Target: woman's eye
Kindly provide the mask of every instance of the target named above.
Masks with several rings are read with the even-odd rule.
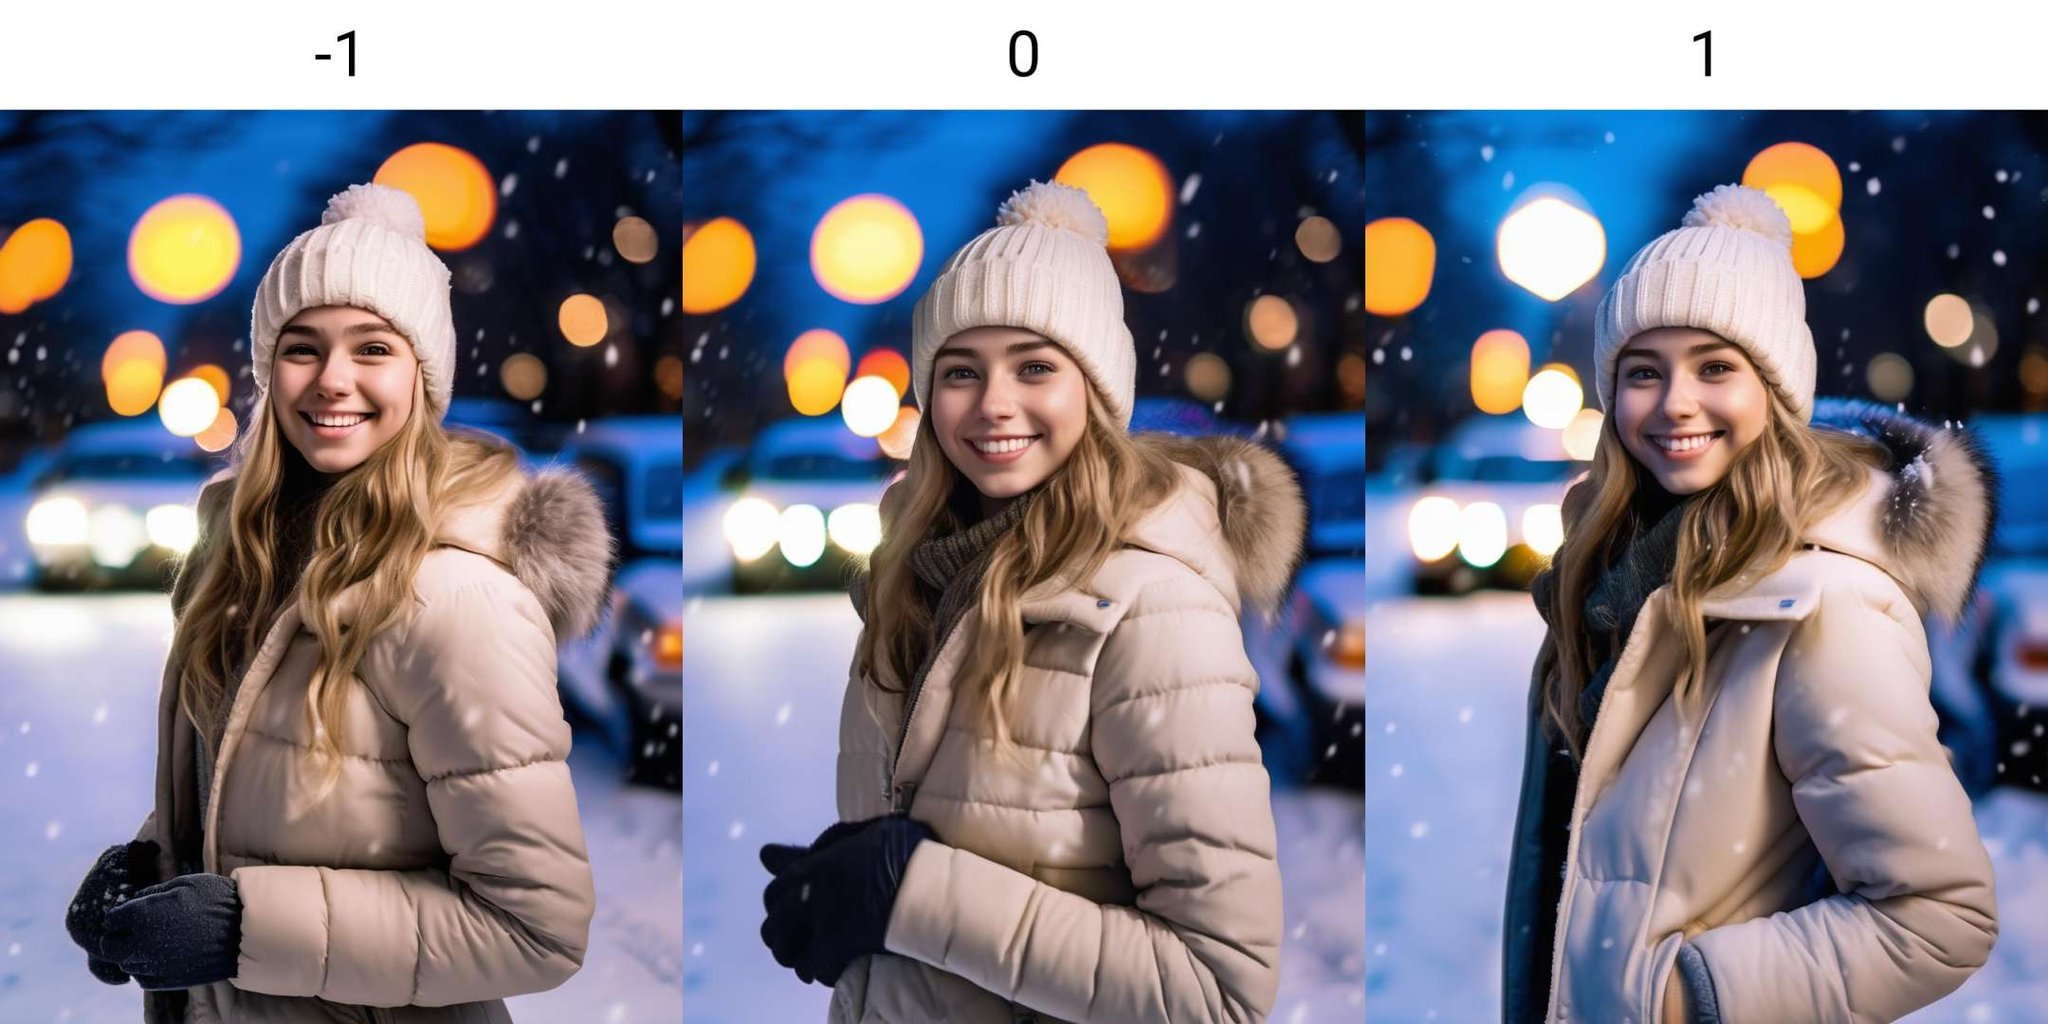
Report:
[[[288,356],[309,355],[318,355],[311,345],[304,343],[291,343],[285,348],[283,354]]]
[[[1655,379],[1656,375],[1655,371],[1647,367],[1638,366],[1627,371],[1626,379],[1632,381],[1642,381]]]
[[[1713,362],[1702,368],[1702,376],[1712,376],[1734,372],[1735,368],[1732,364],[1721,362]]]
[[[956,365],[945,369],[942,374],[942,379],[953,380],[965,380],[974,378],[974,372],[968,367]]]
[[[391,347],[383,343],[369,343],[359,350],[359,355],[372,356],[388,356],[392,354]]]
[[[1025,365],[1020,372],[1025,375],[1055,373],[1057,369],[1047,362],[1032,362]]]

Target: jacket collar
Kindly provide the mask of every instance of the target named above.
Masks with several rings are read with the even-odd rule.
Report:
[[[1966,605],[1988,550],[1989,534],[1996,515],[1996,473],[1986,452],[1966,431],[1935,426],[1885,407],[1833,398],[1816,403],[1814,426],[1852,432],[1879,442],[1886,449],[1886,466],[1871,469],[1864,491],[1834,512],[1805,526],[1802,542],[1870,562],[1893,578],[1923,612],[1953,622]],[[1738,580],[1703,599],[1702,612],[1709,617],[1746,620],[1802,618],[1812,609],[1826,576],[1796,559],[1750,583]]]

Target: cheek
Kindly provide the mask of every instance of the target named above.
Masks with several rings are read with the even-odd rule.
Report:
[[[1761,380],[1750,379],[1730,394],[1723,411],[1723,417],[1743,446],[1761,436],[1768,424],[1769,397]]]
[[[1085,428],[1087,415],[1086,387],[1085,378],[1078,371],[1067,375],[1056,385],[1048,388],[1039,405],[1040,417],[1052,433],[1064,439],[1077,439]]]

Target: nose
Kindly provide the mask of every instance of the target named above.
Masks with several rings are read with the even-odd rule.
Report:
[[[315,382],[316,393],[324,398],[346,397],[353,392],[353,366],[347,356],[338,352],[324,360]]]
[[[1016,414],[1016,402],[1010,390],[1010,386],[999,378],[993,378],[986,383],[981,392],[977,410],[982,418],[988,420],[1004,420]]]
[[[1660,408],[1665,418],[1674,423],[1689,418],[1699,410],[1699,403],[1690,383],[1681,377],[1676,375],[1667,382],[1662,398]]]

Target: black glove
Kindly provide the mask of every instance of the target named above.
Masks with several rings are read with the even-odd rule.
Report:
[[[801,981],[834,985],[847,966],[859,956],[882,952],[888,921],[906,866],[919,843],[937,837],[927,825],[897,814],[870,820],[788,865],[763,892],[768,914],[760,933],[779,964],[793,969]]]
[[[107,913],[102,955],[136,978],[145,990],[182,989],[233,979],[238,967],[241,903],[234,880],[218,874],[198,873],[178,877],[143,890]]]
[[[103,957],[101,947],[105,931],[104,916],[107,911],[131,898],[136,891],[157,881],[158,845],[150,841],[133,841],[112,846],[103,852],[88,873],[67,909],[65,920],[67,931],[74,942],[88,953],[88,969],[98,979],[110,985],[124,985],[131,978],[112,961]]]
[[[761,847],[759,855],[762,865],[773,875],[779,875],[789,866],[808,854],[824,848],[839,840],[860,830],[869,821],[836,823],[826,828],[808,845],[766,844]]]

